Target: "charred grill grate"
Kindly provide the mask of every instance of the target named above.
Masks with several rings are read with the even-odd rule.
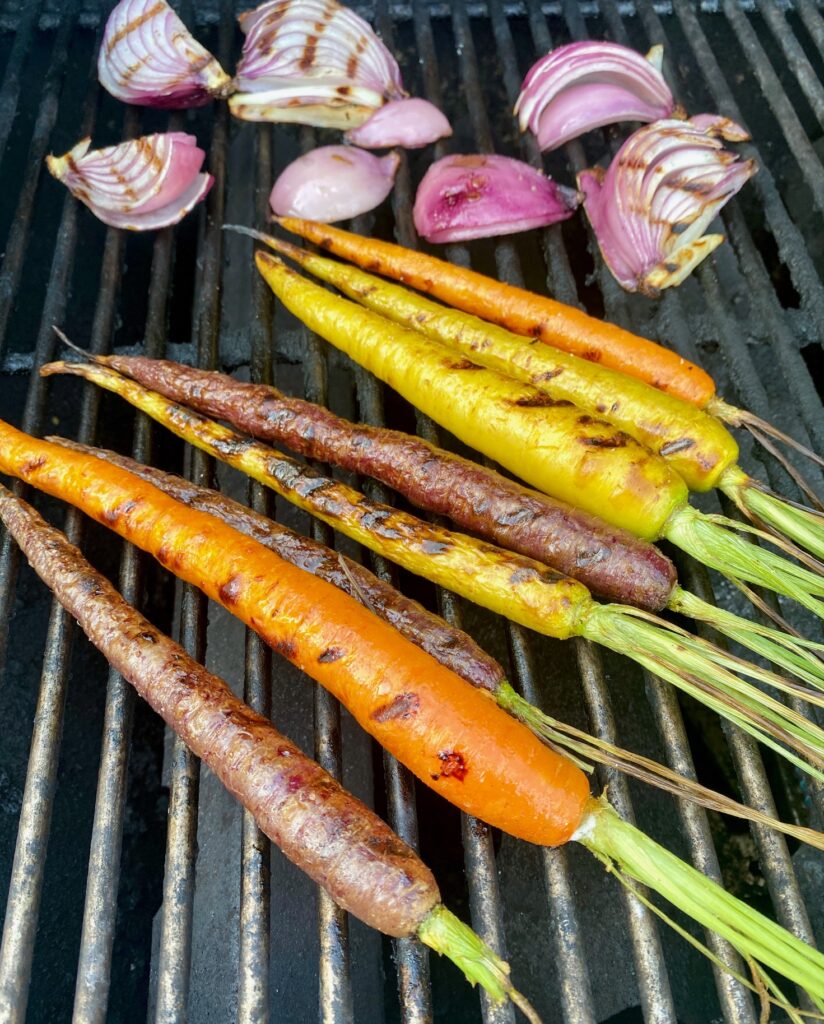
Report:
[[[8,896],[0,969],[3,1020],[78,1020],[199,1021],[325,1020],[477,1020],[478,1000],[455,975],[409,940],[390,945],[352,922],[282,861],[180,744],[167,739],[168,816],[141,806],[142,793],[162,794],[155,768],[161,731],[120,678],[104,669],[80,644],[71,652],[72,624],[32,580],[5,536],[0,557],[0,704],[5,735],[0,753],[0,862]],[[824,213],[824,21],[817,3],[749,3],[531,3],[375,5],[367,11],[396,51],[409,86],[443,106],[457,128],[449,150],[499,150],[540,162],[507,113],[533,56],[571,38],[606,36],[642,49],[664,42],[677,97],[694,111],[716,109],[752,128],[761,173],[723,215],[730,242],[684,286],[655,303],[624,295],[596,260],[581,217],[541,235],[478,245],[471,254],[477,267],[540,289],[671,344],[709,367],[727,396],[824,451],[820,340],[824,323],[822,220]],[[439,431],[299,329],[275,305],[251,266],[249,242],[222,234],[222,221],[264,222],[273,175],[316,137],[311,131],[231,123],[225,105],[172,119],[197,133],[217,181],[207,203],[179,227],[144,239],[106,230],[47,177],[42,158],[91,133],[100,144],[167,126],[164,115],[122,108],[97,87],[93,57],[108,3],[11,4],[0,11],[0,156],[4,187],[0,207],[0,414],[36,434],[58,431],[178,468],[185,455],[165,434],[90,387],[39,380],[35,369],[54,354],[53,322],[98,352],[145,343],[145,350],[251,374],[372,421],[412,427],[433,440]],[[501,838],[414,788],[406,771],[373,751],[324,692],[302,684],[253,637],[233,628],[189,587],[176,589],[145,560],[69,510],[62,521],[69,535],[119,579],[123,593],[172,625],[188,650],[243,686],[247,701],[262,710],[379,809],[433,865],[451,905],[470,909],[474,926],[510,959],[523,986],[548,1021],[757,1021],[756,1008],[736,981],[709,966],[573,850],[538,851]],[[822,792],[791,777],[736,730],[719,726],[659,682],[579,641],[562,647],[404,578],[399,582],[467,626],[510,667],[512,681],[532,702],[731,790],[770,813],[821,823]],[[690,806],[679,807],[604,771],[614,803],[708,874],[735,886],[749,869],[752,895],[807,941],[823,926],[820,901],[803,902],[823,879],[820,861],[758,828],[736,831]],[[391,207],[355,226],[412,245],[411,200],[427,156],[412,153],[402,165]],[[229,67],[238,48],[231,2],[197,5],[203,39]],[[548,158],[546,167],[562,179],[601,155],[603,136]],[[300,518],[252,484],[247,500],[330,543],[329,528]],[[744,459],[784,490],[791,482],[744,445]],[[200,453],[187,453],[186,471],[207,483],[216,471]],[[710,580],[695,565],[682,565],[689,587],[711,597]],[[483,1021],[502,1024],[515,1018],[480,1001]],[[373,558],[377,573],[397,582],[396,570]],[[65,514],[30,494],[58,523]],[[453,246],[449,259],[468,262],[468,250]],[[722,960],[731,958],[723,942],[709,940]],[[221,471],[224,487],[245,487]]]

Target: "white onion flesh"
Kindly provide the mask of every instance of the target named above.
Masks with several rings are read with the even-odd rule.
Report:
[[[175,224],[206,196],[213,183],[212,175],[200,172],[205,156],[204,150],[197,148],[195,137],[179,132],[142,137],[99,150],[90,150],[91,139],[83,139],[62,157],[47,156],[47,165],[51,174],[59,180],[101,220],[108,225],[135,231],[152,230]]]
[[[704,234],[715,216],[757,170],[754,160],[741,161],[736,154],[724,148],[721,140],[742,141],[749,137],[742,127],[718,115],[700,115],[687,121],[663,120],[639,129],[625,142],[606,171],[598,167],[578,174],[578,185],[584,195],[584,206],[595,233],[603,258],[624,289],[656,296],[662,289],[678,285],[725,239],[719,234]]]
[[[121,0],[109,15],[98,56],[98,74],[101,84],[115,97],[125,102],[153,107],[178,108],[200,106],[215,98],[226,98],[233,90],[233,82],[214,57],[194,39],[178,16],[165,0]]]
[[[676,109],[671,92],[661,72],[663,47],[655,46],[644,56],[629,48],[606,41],[582,41],[559,47],[535,63],[525,78],[515,108],[521,130],[532,130],[542,150],[554,149],[590,130],[623,121],[649,122],[675,115]]]
[[[398,63],[365,20],[334,0],[272,0],[240,16],[240,25],[246,37],[236,79],[239,92],[229,101],[233,115],[245,120],[294,121],[323,127],[352,128],[360,126],[387,101],[405,97]]]
[[[278,216],[292,216],[329,223],[354,217],[372,210],[387,198],[392,189],[400,158],[394,152],[380,158],[371,153],[350,146],[327,146],[312,150],[290,164],[277,179],[270,196],[270,206]]]

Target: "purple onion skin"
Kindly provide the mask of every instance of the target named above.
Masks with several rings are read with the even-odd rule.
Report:
[[[459,527],[552,567],[556,571],[579,580],[599,597],[657,612],[666,607],[677,579],[674,566],[657,548],[590,515],[521,486],[477,464],[438,449],[418,438],[400,432],[348,422],[321,406],[285,396],[271,386],[247,384],[221,374],[190,368],[168,361],[116,356],[106,358],[106,364],[152,389],[199,412],[231,423],[236,429],[266,441],[280,443],[298,453],[379,480],[398,491],[414,505],[450,517]]]

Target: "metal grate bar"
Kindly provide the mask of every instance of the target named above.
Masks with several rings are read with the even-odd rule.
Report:
[[[23,270],[29,230],[34,208],[34,202],[52,130],[56,121],[63,76],[69,53],[69,41],[75,22],[73,6],[60,20],[41,97],[41,101],[30,144],[24,177],[12,227],[7,241],[0,279],[0,357],[3,352],[7,325]]]
[[[269,990],[268,979],[271,884],[270,866],[271,844],[249,812],[244,809],[241,842],[241,888],[239,926],[238,1020],[265,1024],[269,1019]],[[251,375],[254,382],[271,383],[272,292],[258,274],[253,280],[253,300]],[[252,631],[247,629],[244,699],[253,709],[267,716],[271,716],[271,690],[272,658],[270,648]],[[256,223],[264,223],[268,213],[268,191],[272,178],[272,133],[264,128],[256,137],[254,216]],[[274,511],[270,491],[251,479],[248,488],[248,504],[256,511],[273,518]]]
[[[797,0],[796,7],[803,22],[815,44],[820,54],[824,57],[824,21],[813,0]]]
[[[10,132],[17,112],[21,81],[21,72],[25,58],[30,48],[33,31],[40,13],[41,4],[37,2],[25,4],[23,15],[16,29],[14,42],[6,67],[0,92],[0,161],[2,161]]]
[[[52,600],[34,728],[8,896],[0,959],[0,1012],[11,1024],[23,1020],[25,1015],[56,778],[58,753],[68,677],[68,669],[73,623],[57,600]],[[21,428],[28,432],[38,432],[42,420],[45,386],[36,369],[53,355],[54,337],[51,325],[61,321],[65,308],[77,234],[77,204],[68,195],[64,202],[59,233],[51,268],[49,286],[35,348],[35,358]],[[0,612],[9,620],[20,553],[7,535],[0,553]],[[64,529],[72,543],[80,543],[83,518],[70,508],[66,513]],[[96,405],[85,401],[81,421],[81,436],[91,436],[91,414]],[[83,125],[91,127],[94,115],[94,87],[84,110]],[[26,489],[18,482],[13,483],[14,494],[23,495]]]
[[[792,104],[786,95],[774,70],[749,20],[731,0],[723,0],[723,10],[762,88],[763,93],[790,145],[790,149],[814,198],[815,203],[820,211],[824,214],[824,168],[808,137]]]
[[[779,44],[788,64],[817,117],[820,125],[824,128],[824,88],[788,22],[784,12],[770,0],[761,0],[758,6],[758,11],[770,27],[776,40]]]
[[[781,197],[768,164],[755,145],[749,143],[739,146],[743,156],[756,158],[761,171],[750,180],[756,192],[784,263],[804,303],[820,328],[824,323],[824,287],[800,231],[791,218]],[[735,100],[698,19],[687,0],[673,0],[673,7],[703,77],[720,112],[734,120],[743,121],[743,116]],[[639,0],[639,8],[644,9],[648,4],[648,0]]]
[[[154,1017],[158,1024],[186,1020],[190,977],[200,764],[176,736],[173,745],[166,865],[158,962],[157,995]],[[217,367],[220,323],[220,282],[229,123],[228,109],[221,104],[216,110],[208,164],[215,181],[206,203],[200,214],[201,228],[198,250],[198,264],[202,266],[194,301],[193,334],[196,341],[198,365],[205,368]],[[203,664],[206,648],[206,598],[191,585],[182,585],[180,643],[195,659]],[[221,6],[218,58],[227,65],[233,32],[231,7],[225,1]],[[193,450],[189,459],[190,479],[208,487],[211,482],[211,463],[200,450]]]

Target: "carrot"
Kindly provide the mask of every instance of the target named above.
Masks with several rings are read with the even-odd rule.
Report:
[[[327,891],[336,903],[379,931],[394,937],[417,935],[451,957],[473,983],[478,980],[496,1001],[511,997],[534,1022],[539,1018],[509,981],[509,968],[480,938],[443,906],[437,884],[429,868],[382,820],[281,733],[270,722],[236,697],[224,680],[206,670],[123,599],[117,591],[59,531],[49,526],[31,507],[0,485],[0,517],[37,573],[84,630],[89,639],[253,816],[262,830],[290,860]]]
[[[748,621],[701,600],[678,586],[673,565],[655,548],[596,519],[500,476],[494,471],[451,454],[420,439],[398,432],[351,423],[312,403],[284,396],[274,388],[237,381],[223,374],[191,368],[170,361],[117,355],[93,357],[96,363],[117,370],[143,385],[204,414],[214,416],[259,439],[281,443],[302,455],[381,480],[419,507],[448,516],[461,528],[545,564],[584,583],[596,596],[654,611],[667,608],[706,623],[812,686],[824,685],[824,646]],[[474,661],[456,650],[455,662],[472,666]]]
[[[729,577],[759,585],[793,598],[820,615],[824,614],[824,577],[746,541],[739,533],[753,533],[795,554],[796,548],[744,525],[719,516],[706,516],[688,504],[685,483],[658,456],[635,457],[641,446],[572,406],[559,406],[537,389],[457,357],[448,347],[387,320],[304,279],[267,252],[255,254],[259,270],[285,306],[312,329],[373,373],[466,443],[499,462],[541,491],[602,516],[609,522],[650,540],[665,538]]]
[[[497,708],[483,691],[473,689],[334,587],[313,578],[208,515],[184,507],[149,484],[94,457],[31,438],[0,421],[0,469],[68,501],[158,558],[181,578],[195,584],[231,610],[281,652],[341,697],[366,729],[423,776],[422,780],[460,807],[531,841],[555,844],[575,839],[586,846],[629,886],[633,880],[656,889],[699,922],[723,935],[748,959],[757,960],[803,987],[819,1007],[824,1007],[824,956],[745,905],[619,817],[605,801],[590,798],[584,775]],[[434,948],[458,959],[469,977],[515,999],[502,963],[492,958],[469,930],[442,908],[435,908],[418,927],[417,935]],[[785,1008],[787,1004],[777,993],[772,1000]]]
[[[244,230],[369,309],[455,349],[481,365],[534,386],[555,401],[570,401],[589,415],[602,417],[666,460],[693,491],[723,490],[748,517],[779,534],[785,534],[820,558],[824,558],[824,518],[814,511],[789,504],[742,470],[738,463],[739,446],[719,420],[681,399],[659,391],[638,380],[553,348],[526,343],[523,338],[471,315],[446,308],[350,266],[320,257],[261,233]]]
[[[467,635],[405,596],[360,565],[271,520],[224,495],[112,451],[95,448],[61,438],[50,437],[45,440],[107,461],[150,483],[179,502],[208,513],[263,544],[287,560],[337,586],[391,624],[411,640],[472,685],[494,693],[506,685],[504,669]],[[715,811],[747,820],[754,820],[824,850],[824,834],[805,827],[784,823],[713,791],[652,760],[623,749],[549,717],[514,694],[507,710],[541,737],[587,770],[591,766],[577,757],[607,765],[664,790]]]
[[[540,563],[419,520],[410,515],[369,500],[350,487],[317,474],[274,449],[203,418],[101,365],[50,364],[41,373],[67,372],[82,376],[114,391],[188,441],[264,483],[286,499],[404,567],[539,632],[558,638],[581,635],[627,655],[721,713],[806,771],[824,778],[824,731],[733,673],[740,672],[819,703],[821,696],[740,660],[656,617],[622,605],[597,605],[581,583],[558,575]],[[504,684],[494,694],[500,706],[524,715],[527,709],[515,710],[517,694]]]
[[[575,308],[422,253],[391,243],[362,237],[325,224],[291,217],[275,217],[282,227],[365,269],[400,281],[456,307],[589,360],[633,376],[704,409],[715,395],[714,381],[701,368],[660,345],[590,316]]]
[[[540,742],[494,703],[487,692],[473,688],[336,587],[307,573],[207,514],[184,507],[150,484],[96,458],[29,437],[0,422],[0,469],[76,506],[156,558],[179,577],[195,585],[254,629],[271,647],[324,686],[347,707],[360,724],[416,776],[465,811],[528,841],[552,846],[567,841],[580,822],[589,789],[583,773]]]
[[[660,345],[552,299],[495,280],[484,275],[395,244],[367,238],[325,224],[288,217],[274,217],[282,227],[363,268],[407,284],[464,311],[523,335],[635,378],[663,392],[679,398],[736,427],[744,427],[789,469],[789,465],[763,435],[769,435],[791,446],[822,466],[823,458],[751,412],[726,403],[717,395],[714,381],[704,370]]]
[[[503,668],[470,637],[375,575],[363,566],[311,539],[301,535],[220,493],[159,469],[143,465],[126,456],[110,451],[94,448],[56,437],[49,437],[53,443],[103,459],[145,480],[183,504],[221,519],[226,524],[254,539],[294,565],[334,585],[387,622],[445,666],[475,686],[495,693],[505,676]]]

